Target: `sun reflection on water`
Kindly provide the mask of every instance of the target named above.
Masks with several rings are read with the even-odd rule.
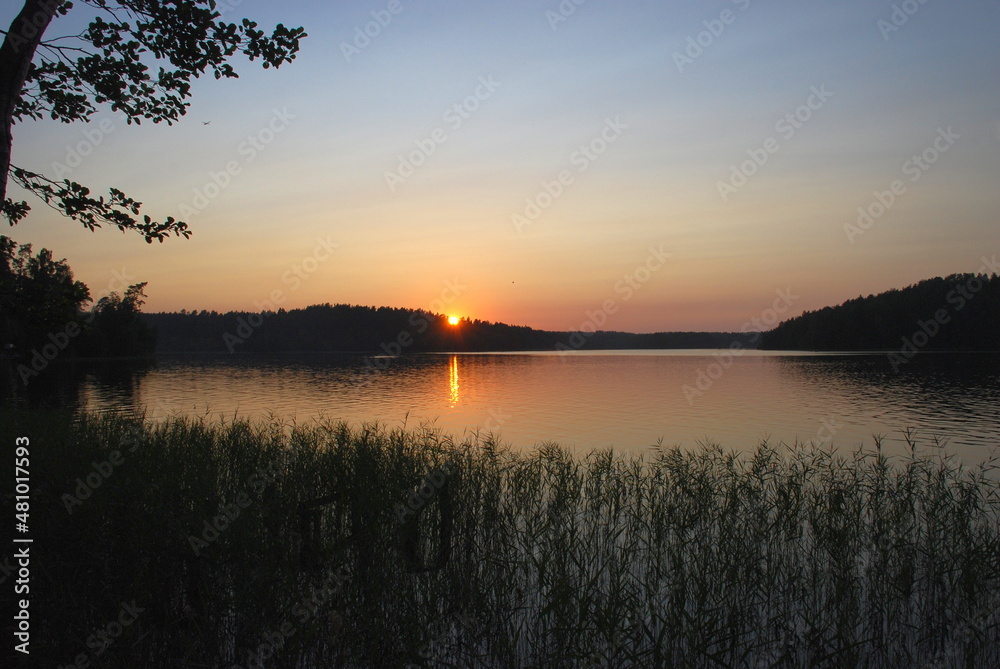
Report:
[[[457,405],[459,398],[459,380],[458,357],[453,355],[451,358],[449,366],[449,376],[450,396],[451,406]]]

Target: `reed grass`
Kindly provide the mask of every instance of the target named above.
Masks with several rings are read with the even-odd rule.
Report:
[[[755,452],[739,454],[709,443],[696,450],[656,447],[643,457],[600,450],[581,457],[550,443],[522,452],[483,434],[456,440],[428,428],[408,430],[318,420],[301,426],[277,420],[215,422],[177,417],[156,423],[121,415],[64,416],[3,413],[4,431],[32,437],[33,655],[57,666],[71,665],[82,652],[94,666],[287,667],[1000,667],[1000,487],[992,461],[972,467],[914,444],[909,458],[889,458],[878,443],[849,453],[809,446],[760,444]],[[116,449],[124,461],[69,513],[65,496]],[[144,611],[103,649],[93,638],[133,599]],[[247,501],[214,540],[195,550],[205,524],[241,499]]]

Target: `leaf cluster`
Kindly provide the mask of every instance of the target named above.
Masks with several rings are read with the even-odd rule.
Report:
[[[303,28],[289,28],[280,23],[268,34],[254,21],[244,18],[238,23],[224,22],[215,0],[83,0],[99,12],[83,32],[40,41],[8,123],[49,118],[66,123],[88,120],[102,105],[124,114],[128,125],[147,120],[172,124],[188,111],[192,81],[210,73],[216,79],[239,77],[229,60],[239,53],[251,61],[260,60],[265,70],[293,60],[306,33]],[[108,197],[92,197],[88,188],[69,180],[57,181],[12,165],[5,175],[58,211],[93,231],[104,223],[139,232],[147,242],[162,241],[172,235],[188,238],[191,233],[186,223],[168,216],[162,223],[139,213],[140,203],[112,187]],[[31,209],[27,202],[5,198],[0,204],[0,213],[12,226],[25,218]],[[25,31],[14,24],[6,34],[3,58],[17,58],[26,42]],[[55,16],[65,16],[73,7],[73,2],[61,2]]]
[[[240,52],[251,61],[260,59],[265,69],[293,60],[299,49],[299,41],[306,36],[304,29],[277,25],[269,36],[252,20],[244,18],[239,24],[222,21],[214,1],[193,0],[126,0],[117,4],[101,0],[84,1],[101,12],[81,34],[41,42],[37,59],[29,69],[21,97],[15,109],[15,119],[48,117],[67,123],[89,119],[103,103],[125,114],[128,123],[139,123],[144,119],[171,124],[186,113],[192,81],[209,72],[217,79],[239,77],[228,59]],[[68,1],[59,10],[64,14],[73,6]]]

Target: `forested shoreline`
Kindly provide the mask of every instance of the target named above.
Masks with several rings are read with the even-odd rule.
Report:
[[[1000,279],[999,275],[965,273],[927,279],[905,288],[848,300],[839,305],[806,312],[779,325],[761,337],[760,349],[789,350],[857,351],[861,350],[1000,351]]]
[[[113,285],[109,293],[95,299],[86,285],[76,279],[65,260],[55,260],[46,248],[35,254],[31,247],[0,236],[0,334],[5,357],[33,360],[31,374],[56,357],[130,357],[166,353],[264,353],[318,351],[400,355],[425,352],[618,350],[623,349],[744,349],[840,351],[876,350],[895,351],[1000,351],[1000,277],[995,273],[966,273],[928,279],[904,288],[856,298],[791,318],[768,332],[663,332],[640,334],[599,329],[605,321],[591,314],[575,331],[549,331],[465,317],[451,324],[447,315],[412,309],[324,303],[296,309],[255,312],[190,311],[142,313],[147,283]]]
[[[449,324],[446,315],[401,308],[322,304],[297,309],[260,312],[226,312],[202,311],[142,314],[142,321],[156,332],[157,352],[264,352],[331,351],[400,355],[421,352],[463,351],[571,350],[693,348],[726,348],[737,342],[746,347],[753,347],[751,334],[712,332],[669,332],[642,334],[611,331],[548,331],[474,319],[463,319],[456,325]]]

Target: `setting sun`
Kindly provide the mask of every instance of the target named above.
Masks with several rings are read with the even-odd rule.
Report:
[[[459,324],[460,320],[461,319],[457,316],[449,316],[447,320],[448,320],[449,325],[450,325],[454,326]]]

